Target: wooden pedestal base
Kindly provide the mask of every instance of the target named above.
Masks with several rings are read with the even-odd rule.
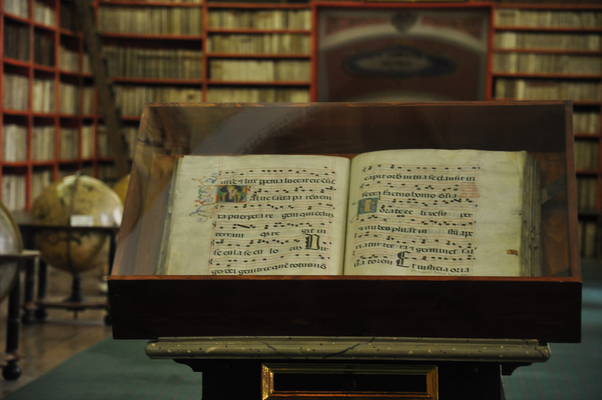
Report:
[[[463,339],[396,338],[302,337],[233,337],[229,338],[164,338],[147,345],[147,354],[153,358],[169,358],[189,366],[195,371],[203,374],[203,400],[234,398],[242,400],[366,399],[420,399],[424,400],[475,399],[503,399],[501,373],[511,373],[516,367],[547,360],[550,354],[548,346],[542,346],[533,340],[485,340]]]

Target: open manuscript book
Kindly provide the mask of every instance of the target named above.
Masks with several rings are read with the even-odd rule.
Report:
[[[185,156],[178,160],[171,190],[158,274],[203,275],[410,275],[485,276],[530,276],[539,274],[540,266],[539,226],[540,214],[539,181],[535,163],[525,152],[462,150],[388,150],[361,154],[350,160],[346,157],[309,155]]]

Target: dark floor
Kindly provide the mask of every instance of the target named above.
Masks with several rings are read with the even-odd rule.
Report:
[[[80,312],[75,319],[73,313],[63,310],[48,310],[48,319],[46,323],[39,323],[23,326],[21,330],[20,353],[21,359],[19,363],[23,371],[22,377],[15,381],[4,381],[0,376],[0,399],[31,382],[77,353],[110,336],[112,330],[104,324],[103,319],[106,312],[98,310],[89,310]],[[48,300],[57,301],[66,298],[70,292],[71,279],[69,274],[49,267]],[[84,274],[82,280],[84,293],[87,299],[94,300],[103,300],[99,284],[101,280],[97,272]],[[0,303],[0,342],[4,351],[6,323],[7,300]]]

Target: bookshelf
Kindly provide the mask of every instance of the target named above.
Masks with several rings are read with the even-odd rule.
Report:
[[[102,177],[110,166],[110,160],[99,158],[96,142],[95,127],[97,123],[92,79],[89,70],[87,59],[83,54],[83,44],[81,36],[74,28],[75,19],[68,0],[1,0],[0,5],[0,28],[2,32],[2,67],[3,71],[0,89],[2,95],[0,139],[3,154],[0,163],[0,197],[7,207],[14,211],[28,209],[34,199],[46,185],[62,176],[81,170],[91,175]]]
[[[578,196],[584,255],[594,255],[598,218],[602,213],[602,166],[600,162],[602,89],[602,6],[581,4],[530,4],[510,2],[373,2],[308,0],[281,2],[257,2],[182,0],[94,0],[97,22],[128,141],[135,136],[144,104],[148,102],[304,102],[318,100],[319,52],[317,48],[318,23],[321,11],[348,8],[422,10],[484,10],[490,17],[487,45],[488,66],[482,91],[485,99],[573,99]],[[76,17],[70,5],[72,0],[0,0],[3,75],[0,87],[2,106],[0,193],[10,209],[27,209],[42,186],[78,169],[104,179],[114,179],[105,126],[98,113],[94,85],[81,34],[76,31]]]
[[[598,256],[597,235],[602,204],[602,167],[600,162],[602,87],[602,6],[569,4],[559,5],[521,4],[499,4],[494,12],[494,32],[492,52],[492,74],[494,99],[540,100],[547,99],[568,99],[574,102],[573,130],[575,138],[575,159],[582,255],[586,257]]]

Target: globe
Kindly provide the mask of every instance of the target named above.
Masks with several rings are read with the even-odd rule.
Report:
[[[49,186],[34,200],[32,207],[32,215],[35,223],[40,225],[63,226],[94,226],[98,227],[119,226],[123,209],[121,201],[116,193],[100,180],[87,176],[77,174],[68,176]],[[108,262],[109,240],[109,234],[91,231],[63,230],[48,230],[38,229],[36,236],[36,246],[39,250],[44,261],[55,267],[75,274],[104,266]]]
[[[0,254],[19,254],[23,248],[20,232],[9,211],[0,202]],[[8,262],[0,262],[0,301],[2,301],[10,291],[14,283],[18,268],[16,260]]]
[[[112,188],[117,194],[121,200],[123,205],[125,205],[125,200],[127,193],[128,188],[130,179],[130,174],[128,174],[120,179],[114,184]]]

